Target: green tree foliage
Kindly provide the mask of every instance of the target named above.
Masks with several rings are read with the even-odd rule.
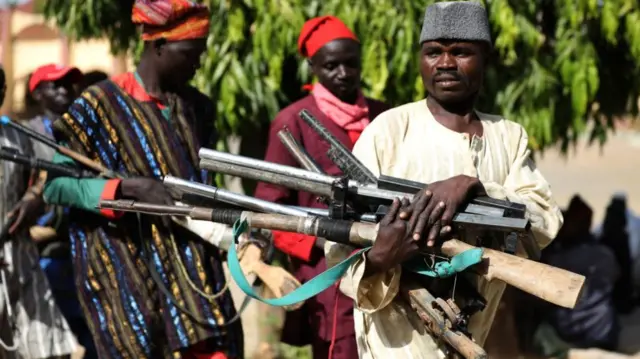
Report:
[[[603,141],[614,117],[637,113],[637,99],[640,94],[640,4],[634,0],[485,0],[492,26],[494,49],[479,107],[483,111],[501,114],[524,125],[530,136],[530,146],[539,150],[560,141],[564,148],[591,127],[591,138]],[[421,0],[206,0],[212,11],[212,31],[202,67],[194,81],[198,87],[217,101],[217,125],[222,134],[242,133],[273,118],[279,109],[304,95],[300,86],[312,80],[308,65],[296,52],[297,37],[305,19],[329,13],[338,16],[357,32],[363,45],[363,81],[366,95],[397,105],[425,97],[418,69],[418,39],[425,7],[435,1]],[[56,21],[70,36],[81,39],[108,35],[115,51],[135,47],[136,32],[128,21],[132,0],[48,0],[44,13]]]

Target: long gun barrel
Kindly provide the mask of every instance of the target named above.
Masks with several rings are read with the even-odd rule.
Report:
[[[227,190],[182,179],[172,176],[164,176],[163,183],[168,187],[173,188],[183,193],[188,193],[215,201],[243,207],[250,210],[269,213],[288,214],[286,215],[306,216],[311,215],[323,217],[329,217],[328,209],[283,205],[235,193]],[[376,222],[377,216],[371,213],[353,213],[353,217],[359,221],[370,222]]]
[[[376,176],[372,172],[356,159],[354,155],[348,150],[323,126],[306,110],[302,110],[298,115],[327,142],[330,144],[330,148],[327,154],[330,159],[350,178],[354,179],[363,184],[377,184],[378,180]]]
[[[341,179],[330,176],[316,173],[296,168],[203,148],[200,152],[200,168],[250,179],[284,186],[295,190],[304,191],[323,196],[331,196],[334,190],[333,184]],[[468,204],[464,211],[456,214],[453,221],[454,225],[477,226],[482,226],[488,229],[504,231],[525,231],[529,229],[530,225],[527,219],[502,217],[504,210],[497,208],[472,204]],[[390,204],[393,198],[414,197],[410,194],[381,190],[366,186],[359,186],[356,182],[350,181],[349,190],[359,197],[368,199],[379,204]]]
[[[284,129],[279,131],[277,134],[281,142],[290,153],[302,167],[309,171],[317,173],[322,173],[322,171],[318,164],[313,160],[299,143],[295,139],[289,130],[285,127]]]
[[[259,160],[243,156],[231,154],[209,149],[203,148],[199,151],[201,168],[234,176],[280,185],[295,190],[308,192],[323,196],[332,196],[332,186],[341,180],[341,178],[320,173],[316,173],[298,168]],[[372,200],[376,200],[382,203],[388,204],[396,198],[413,198],[413,193],[384,190],[369,186],[362,185],[356,181],[348,180],[348,186],[350,191],[357,196]],[[490,216],[502,216],[505,212],[498,208],[470,204],[465,211]]]
[[[20,132],[33,139],[46,145],[71,158],[85,166],[95,171],[102,176],[108,178],[123,178],[124,176],[113,171],[107,168],[85,156],[74,151],[66,147],[59,145],[53,140],[42,134],[28,127],[10,120],[7,116],[1,116],[0,123],[4,126],[8,126]]]
[[[332,241],[357,247],[370,246],[377,236],[378,226],[374,224],[330,219],[311,216],[305,217],[259,213],[227,209],[216,209],[188,206],[172,206],[141,203],[128,200],[103,201],[98,206],[106,209],[162,215],[189,216],[193,219],[211,221],[231,225],[241,218],[246,219],[250,227],[292,232],[325,238]],[[497,279],[549,302],[567,308],[573,308],[581,292],[585,277],[565,270],[487,248],[483,248],[484,266],[478,266],[477,272],[489,281]],[[442,244],[441,250],[444,255],[451,257],[476,247],[452,238]]]
[[[314,172],[237,155],[217,151],[210,149],[202,148],[199,152],[201,168],[225,174],[283,186],[294,190],[307,192],[334,199],[354,200],[356,213],[371,212],[371,206],[378,208],[378,219],[385,213],[385,206],[389,205],[394,198],[413,198],[413,193],[401,192],[377,188],[371,185],[363,185],[355,181]],[[514,230],[521,233],[514,236],[506,236],[504,247],[509,253],[515,253],[517,237],[521,239],[524,247],[530,257],[535,259],[539,258],[540,251],[529,230],[529,226],[521,228],[521,221],[527,221],[523,213],[513,211],[522,205],[493,199],[488,197],[481,197],[473,200],[454,217],[453,225],[478,226],[491,226],[495,228],[496,221],[503,223],[510,223],[502,231]],[[344,209],[341,213],[330,206],[330,218],[355,219],[344,216],[349,212]],[[340,209],[347,207],[341,204]]]
[[[299,209],[266,201],[253,198],[215,187],[189,181],[172,176],[164,176],[163,183],[167,186],[183,192],[208,198],[220,202],[239,206],[256,211],[283,214],[299,216],[303,217],[309,215],[306,211]]]
[[[93,172],[85,170],[78,169],[68,166],[58,164],[35,157],[28,156],[20,153],[15,149],[6,147],[2,147],[0,150],[0,159],[9,161],[35,169],[40,170],[44,170],[51,174],[76,178],[89,178],[97,176]]]

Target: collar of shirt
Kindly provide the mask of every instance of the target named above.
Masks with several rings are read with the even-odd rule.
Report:
[[[159,99],[149,94],[145,89],[142,81],[137,73],[138,72],[129,72],[115,77],[111,80],[125,91],[125,92],[136,100],[143,102],[153,102],[161,111],[165,118],[169,118],[169,108]]]

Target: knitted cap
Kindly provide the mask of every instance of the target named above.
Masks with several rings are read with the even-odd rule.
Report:
[[[421,44],[427,41],[441,40],[482,41],[492,45],[489,22],[485,8],[479,3],[467,1],[452,1],[450,2],[440,2],[430,5],[426,10],[422,29],[420,39]]]

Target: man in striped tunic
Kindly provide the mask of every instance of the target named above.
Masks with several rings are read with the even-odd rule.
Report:
[[[158,204],[173,204],[173,200],[159,178],[170,175],[198,182],[207,180],[198,169],[198,151],[201,146],[213,147],[213,103],[205,95],[188,85],[199,66],[209,30],[210,12],[205,6],[186,0],[135,0],[132,21],[142,26],[143,54],[136,70],[99,83],[86,89],[65,114],[53,123],[55,140],[123,175],[126,179],[76,178],[64,177],[52,178],[44,189],[47,202],[70,207],[70,237],[76,286],[99,356],[103,359],[200,358],[219,359],[243,357],[242,329],[226,284],[219,251],[190,232],[159,217],[119,213],[96,209],[100,199],[129,199]],[[74,164],[70,158],[57,154],[54,162]]]
[[[425,330],[425,326],[409,306],[397,299],[402,263],[424,249],[438,244],[440,230],[448,227],[457,209],[470,198],[484,195],[525,204],[535,237],[542,248],[554,238],[562,223],[562,215],[551,195],[550,187],[530,158],[527,135],[522,126],[501,117],[476,111],[474,105],[482,85],[488,52],[491,46],[489,23],[485,9],[480,4],[471,2],[439,2],[427,8],[420,41],[421,72],[428,98],[397,107],[381,114],[365,129],[352,151],[372,172],[430,184],[400,211],[382,221],[378,238],[370,251],[350,267],[340,284],[341,290],[355,301],[354,318],[360,358],[411,358],[431,359],[448,357],[448,350]],[[474,339],[481,345],[485,341],[505,286],[502,282],[487,282],[476,276],[468,277],[487,302],[485,309],[471,317],[469,328]],[[328,261],[334,263],[348,255],[339,245],[329,244],[326,248]],[[457,233],[465,239],[464,233]]]
[[[68,358],[76,349],[76,341],[65,319],[56,304],[46,277],[38,264],[38,250],[29,236],[28,228],[43,209],[42,192],[45,177],[41,177],[29,188],[30,170],[8,161],[3,161],[0,165],[0,226],[3,230],[0,240],[0,359],[22,358],[27,359],[56,358]],[[10,127],[0,127],[0,143],[2,147],[8,147],[30,156],[46,157],[30,140]],[[4,69],[0,68],[0,106],[3,102],[6,89]]]

